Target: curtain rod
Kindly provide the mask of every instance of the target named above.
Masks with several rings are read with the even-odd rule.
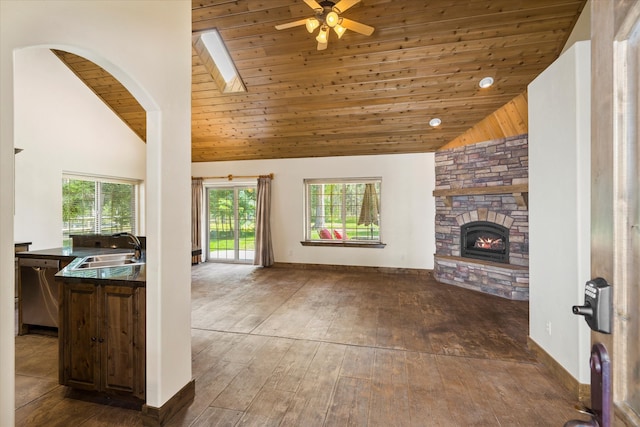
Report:
[[[231,174],[224,176],[217,176],[201,177],[200,179],[206,180],[207,179],[227,179],[231,181],[235,178],[265,178],[267,177],[273,180],[274,178],[274,173],[271,173],[267,175],[246,175],[242,176],[240,175],[235,175],[235,176]],[[191,178],[195,178],[197,177],[193,177]]]

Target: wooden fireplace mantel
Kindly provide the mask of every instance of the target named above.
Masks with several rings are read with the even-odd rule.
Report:
[[[444,197],[445,206],[450,207],[452,206],[452,198],[456,196],[485,195],[512,194],[515,199],[518,206],[528,208],[528,184],[517,184],[519,185],[499,186],[475,187],[452,189],[438,189],[433,191],[433,196],[438,197]]]

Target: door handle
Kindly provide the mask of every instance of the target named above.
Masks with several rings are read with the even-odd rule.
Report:
[[[612,329],[613,300],[612,295],[612,286],[604,279],[599,277],[586,282],[584,296],[584,305],[580,306],[573,306],[571,311],[575,314],[584,316],[587,323],[592,330],[603,333],[610,334]]]

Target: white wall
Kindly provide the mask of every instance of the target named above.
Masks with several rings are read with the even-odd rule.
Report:
[[[62,172],[74,172],[84,174],[144,180],[146,172],[146,144],[128,127],[47,48],[32,48],[16,51],[15,59],[15,146],[24,149],[15,159],[15,205],[14,239],[18,241],[29,241],[33,243],[30,249],[39,249],[60,247],[62,243],[62,203],[61,180]]]
[[[272,215],[273,243],[276,262],[341,265],[373,266],[424,269],[432,269],[435,250],[435,200],[432,194],[435,184],[434,153],[416,154],[265,160],[198,163],[192,163],[192,175],[203,177],[209,176],[276,174],[272,186]],[[300,242],[304,239],[304,223],[303,178],[340,178],[344,177],[382,177],[381,214],[384,249],[301,246]]]
[[[143,1],[110,0],[80,1],[64,0],[38,1],[2,0],[0,4],[0,425],[11,426],[14,420],[14,335],[13,321],[14,157],[14,54],[22,49],[36,46],[57,48],[81,55],[103,67],[127,87],[147,111],[146,212],[147,258],[147,405],[158,408],[191,380],[190,321],[190,154],[191,3],[183,0]]]
[[[590,42],[584,41],[575,44],[529,85],[529,129],[530,287],[530,337],[582,384],[589,383],[590,334],[584,319],[571,313],[572,305],[583,304],[584,286],[590,275]]]

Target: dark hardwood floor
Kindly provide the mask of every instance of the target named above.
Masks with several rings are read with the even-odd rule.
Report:
[[[556,381],[527,348],[528,303],[507,300],[435,282],[431,277],[346,271],[278,268],[262,269],[249,266],[205,263],[192,268],[192,354],[196,393],[195,401],[170,421],[169,426],[562,426],[567,419],[578,418],[575,398]],[[72,397],[70,390],[57,384],[57,339],[45,335],[16,336],[16,426],[142,426],[139,412],[114,406],[101,405]]]

